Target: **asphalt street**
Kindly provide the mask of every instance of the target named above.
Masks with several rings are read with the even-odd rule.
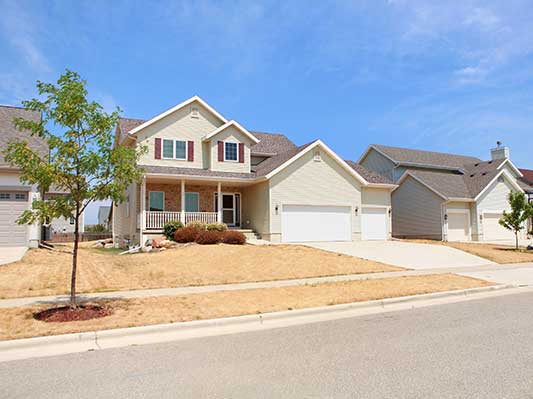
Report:
[[[256,332],[205,338],[169,343],[106,350],[61,356],[0,363],[0,397],[7,398],[329,398],[533,398],[533,292],[472,301]]]

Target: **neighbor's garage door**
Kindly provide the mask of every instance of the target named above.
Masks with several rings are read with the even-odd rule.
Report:
[[[14,192],[0,191],[0,247],[13,246],[27,246],[27,225],[17,225],[16,220],[28,207],[28,192]]]
[[[332,206],[315,206],[293,205],[284,205],[282,211],[282,242],[330,241],[351,241],[351,226],[350,207]]]
[[[514,233],[506,229],[499,224],[499,220],[503,215],[503,213],[483,213],[483,226],[484,240],[488,241],[507,240],[514,240],[515,238]]]
[[[388,235],[387,232],[387,208],[363,208],[362,211],[361,227],[362,235],[362,240],[386,240]]]
[[[452,212],[448,211],[448,241],[470,241],[469,232],[469,217],[467,213],[459,212]]]

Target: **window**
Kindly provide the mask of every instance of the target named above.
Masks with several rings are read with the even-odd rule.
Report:
[[[193,192],[186,192],[185,195],[185,211],[188,212],[199,212],[199,193]]]
[[[225,160],[228,161],[237,161],[237,143],[227,142],[225,142]]]
[[[154,191],[150,191],[149,194],[149,211],[164,211],[164,192]]]
[[[9,200],[11,197],[10,193],[1,192],[0,195],[0,200]]]
[[[16,193],[15,195],[15,199],[18,200],[26,200],[26,194],[24,193]]]
[[[187,160],[187,142],[181,140],[163,139],[162,152],[162,159],[170,159]]]

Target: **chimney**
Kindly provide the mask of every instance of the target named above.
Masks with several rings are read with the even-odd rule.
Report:
[[[491,150],[491,159],[494,160],[505,159],[509,159],[510,154],[510,150],[509,147],[505,146],[502,145],[502,142],[498,141],[497,142],[497,147],[492,149]]]

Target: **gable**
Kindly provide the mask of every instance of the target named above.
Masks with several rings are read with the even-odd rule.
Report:
[[[367,152],[359,162],[362,166],[369,170],[384,176],[390,180],[394,182],[393,170],[396,164],[384,155],[375,150],[374,148],[370,147]]]
[[[498,211],[503,210],[509,210],[510,208],[508,202],[508,196],[511,191],[516,191],[506,175],[502,174],[496,181],[492,182],[486,190],[480,197],[478,200],[478,207],[481,211],[492,210]]]

